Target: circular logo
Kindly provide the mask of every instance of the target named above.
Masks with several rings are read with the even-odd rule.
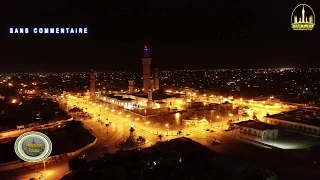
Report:
[[[44,134],[39,132],[32,131],[23,134],[16,139],[14,147],[16,153],[18,157],[25,161],[30,162],[36,162],[41,161],[47,158],[51,154],[52,148],[52,144],[49,138]]]
[[[301,30],[299,31],[311,30],[314,28],[315,24],[315,14],[313,10],[309,5],[305,4],[299,4],[299,5],[295,7],[296,8],[292,11],[291,18],[291,25],[294,31],[295,30]]]

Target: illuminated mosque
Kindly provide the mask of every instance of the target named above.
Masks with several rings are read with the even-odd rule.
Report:
[[[135,87],[135,83],[133,79],[128,79],[128,87],[127,91],[115,92],[107,94],[101,95],[98,97],[96,97],[95,85],[96,78],[95,77],[95,73],[93,72],[90,73],[90,97],[93,101],[96,98],[98,98],[103,101],[109,102],[109,103],[117,105],[127,109],[132,109],[136,108],[143,109],[148,109],[171,108],[178,108],[184,103],[184,98],[179,95],[170,95],[164,92],[160,87],[160,81],[159,70],[155,68],[154,72],[153,79],[151,79],[151,58],[149,54],[149,50],[147,46],[144,46],[144,53],[141,59],[142,60],[143,78],[143,84],[142,91]]]

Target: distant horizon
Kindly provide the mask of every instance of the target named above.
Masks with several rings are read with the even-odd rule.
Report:
[[[140,70],[126,70],[122,69],[114,70],[103,70],[96,68],[85,68],[87,69],[79,68],[72,69],[68,68],[59,68],[61,69],[41,70],[43,71],[30,70],[26,71],[26,70],[9,71],[5,72],[1,69],[0,70],[0,74],[9,73],[71,73],[75,72],[76,73],[85,72],[89,72],[92,70],[95,72],[123,72],[121,71],[127,72],[140,73]],[[182,69],[168,68],[157,68],[161,71],[180,71],[195,70],[199,71],[204,70],[259,70],[278,69],[320,69],[320,67],[267,67],[263,68],[186,68]],[[151,71],[152,71],[156,68],[152,68]],[[69,69],[68,71],[63,69]],[[141,66],[141,70],[142,72],[142,68]]]

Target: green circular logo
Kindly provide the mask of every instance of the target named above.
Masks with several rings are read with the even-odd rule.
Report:
[[[44,134],[39,132],[32,131],[23,134],[16,139],[14,147],[16,153],[18,157],[25,161],[30,162],[36,162],[41,161],[47,158],[51,154],[52,148],[52,144],[49,138]]]

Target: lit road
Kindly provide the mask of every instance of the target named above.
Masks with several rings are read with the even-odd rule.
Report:
[[[52,128],[56,128],[57,126],[62,125],[66,123],[66,121],[62,121],[64,122],[58,122],[60,123],[55,122],[50,124],[48,124],[44,127],[39,126],[37,127],[28,128],[17,131],[16,130],[10,133],[10,136],[8,136],[4,135],[0,136],[0,143],[3,143],[12,141],[12,140],[26,132],[33,131],[38,131]]]

